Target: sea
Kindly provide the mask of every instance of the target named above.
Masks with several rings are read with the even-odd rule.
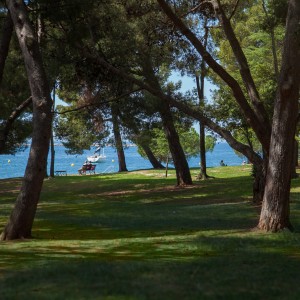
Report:
[[[0,155],[0,179],[20,177],[23,177],[29,153],[29,147],[23,151],[18,152],[14,155]],[[78,170],[86,160],[87,156],[93,155],[95,149],[91,149],[91,151],[85,151],[83,155],[70,155],[66,154],[64,146],[57,144],[59,145],[55,145],[55,170],[66,170],[68,175],[74,174],[78,174]],[[225,142],[221,142],[216,144],[213,152],[207,152],[206,156],[207,160],[207,167],[212,167],[219,166],[221,159],[229,166],[241,165],[245,158],[237,155],[229,145]],[[153,168],[148,160],[141,157],[137,151],[137,147],[133,145],[125,149],[125,153],[126,163],[128,171]],[[105,147],[103,152],[106,156],[105,162],[97,163],[96,173],[112,173],[118,171],[118,162],[116,150],[112,147]],[[190,167],[199,167],[200,156],[191,158],[188,162]],[[49,172],[49,165],[48,167],[48,174]]]

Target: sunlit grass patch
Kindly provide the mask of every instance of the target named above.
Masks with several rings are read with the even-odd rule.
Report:
[[[299,179],[293,180],[291,195],[291,219],[296,229],[296,233],[267,234],[251,230],[258,222],[259,208],[251,204],[251,191],[252,187],[251,166],[209,168],[208,173],[216,178],[205,181],[195,181],[192,187],[177,188],[173,169],[169,171],[171,175],[166,178],[164,171],[146,170],[116,174],[88,176],[68,176],[45,180],[33,229],[34,239],[14,242],[1,242],[0,247],[0,277],[1,299],[200,299],[296,299],[300,292],[298,285],[300,261],[300,221]],[[6,192],[0,193],[0,224],[4,226],[16,198],[20,180],[0,182]],[[200,170],[191,169],[194,179]]]

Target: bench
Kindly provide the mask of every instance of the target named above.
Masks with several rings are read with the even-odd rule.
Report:
[[[55,175],[58,176],[63,176],[63,175],[67,176],[67,171],[65,170],[57,170],[56,172],[55,170]]]
[[[86,171],[89,171],[90,174],[95,174],[96,165],[91,165],[91,168],[88,170]]]
[[[86,175],[88,171],[90,175],[91,174],[95,174],[96,165],[91,164],[89,165],[84,165],[81,167],[82,168],[78,170],[79,175]]]

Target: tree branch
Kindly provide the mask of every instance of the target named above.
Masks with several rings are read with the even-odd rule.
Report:
[[[220,76],[220,77],[230,88],[246,119],[249,124],[254,130],[258,138],[266,152],[268,153],[270,142],[270,127],[269,122],[263,122],[260,114],[256,114],[248,103],[246,98],[238,82],[220,65],[216,61],[206,50],[202,43],[196,36],[183,22],[172,10],[167,3],[163,0],[157,0],[157,1],[165,13],[181,32],[190,42],[195,48],[213,71]]]
[[[138,89],[136,89],[127,93],[125,93],[117,97],[112,98],[108,100],[98,103],[92,103],[80,106],[76,108],[67,110],[60,112],[55,111],[56,114],[60,115],[72,112],[78,111],[82,109],[95,106],[98,107],[108,103],[115,102],[119,101],[120,99],[130,95],[133,93],[143,90],[140,88]]]
[[[128,74],[124,71],[115,67],[107,62],[99,56],[94,56],[89,52],[83,49],[81,50],[84,51],[84,55],[94,60],[98,64],[106,68],[110,72],[128,81],[137,85],[142,89],[146,90],[155,96],[175,107],[176,107],[183,112],[193,117],[197,120],[201,121],[205,125],[217,133],[226,140],[231,147],[237,151],[245,155],[249,160],[255,164],[261,164],[262,160],[260,156],[255,153],[250,147],[241,143],[234,139],[234,138],[228,130],[226,130],[208,118],[204,116],[204,114],[199,111],[197,111],[182,103],[181,103],[170,96],[165,94],[160,90],[154,88],[146,83],[142,80],[136,78]]]
[[[4,126],[3,127],[0,131],[0,152],[1,154],[4,150],[8,135],[14,122],[21,114],[32,102],[32,98],[31,96],[28,98],[15,109],[11,114],[8,119],[4,122]]]
[[[228,19],[231,20],[231,19],[234,15],[238,7],[240,0],[237,0],[234,8],[231,14]]]
[[[261,102],[259,94],[253,79],[247,59],[235,34],[231,25],[230,21],[231,20],[227,18],[225,13],[219,0],[213,0],[214,7],[216,12],[223,27],[226,36],[231,46],[233,52],[238,63],[240,67],[240,73],[248,93],[250,99],[253,104],[254,110],[257,117],[262,124],[265,128],[265,134],[270,136],[271,132],[271,124],[266,110],[262,102]]]

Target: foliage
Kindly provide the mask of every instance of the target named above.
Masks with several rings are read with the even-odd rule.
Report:
[[[169,160],[171,160],[168,143],[165,136],[163,129],[155,128],[149,132],[149,131],[143,135],[144,141],[147,140],[149,146],[152,150],[156,158],[161,162],[165,163]],[[186,155],[187,159],[194,157],[198,155],[200,150],[199,141],[199,135],[193,127],[187,128],[183,126],[177,125],[177,131],[179,135],[180,142]],[[206,138],[206,151],[212,152],[214,148],[217,139],[213,136],[209,135]],[[138,151],[140,155],[146,158],[146,155],[141,147],[138,147]]]
[[[14,35],[10,45],[9,55],[6,60],[2,83],[1,82],[0,103],[0,131],[7,120],[18,106],[30,96],[30,92],[23,61],[16,38]],[[9,132],[5,148],[2,153],[13,154],[25,147],[32,131],[31,120],[31,110],[29,109],[23,112],[17,121],[13,125]]]
[[[251,1],[242,3],[233,18],[232,25],[243,50],[245,54],[261,100],[264,104],[268,112],[270,117],[272,117],[273,107],[277,85],[277,80],[275,71],[272,40],[268,18],[276,19],[271,27],[274,31],[275,43],[275,51],[278,59],[277,66],[281,64],[282,41],[284,34],[284,25],[279,19],[277,7],[281,7],[286,1],[277,0],[275,1],[266,1],[268,10],[268,16],[264,11],[261,1]],[[256,151],[260,151],[260,145],[253,132],[247,123],[238,106],[233,96],[231,91],[226,84],[210,72],[209,75],[213,80],[214,84],[218,86],[218,90],[214,90],[213,101],[209,108],[208,113],[232,132],[235,138],[251,147]],[[224,39],[224,35],[221,29],[216,28],[211,30],[212,37],[216,45],[215,54],[226,69],[240,84],[246,91],[232,50],[227,39]],[[269,24],[268,30],[264,24]],[[275,11],[272,6],[275,5]]]
[[[56,124],[55,129],[56,137],[61,140],[64,146],[69,150],[65,151],[69,154],[83,154],[83,150],[89,150],[92,145],[96,143],[100,143],[103,144],[103,140],[109,135],[105,127],[96,119],[89,115],[88,111],[83,110],[75,113],[66,113],[62,115],[58,120]],[[64,110],[66,109],[58,106],[58,110]]]

